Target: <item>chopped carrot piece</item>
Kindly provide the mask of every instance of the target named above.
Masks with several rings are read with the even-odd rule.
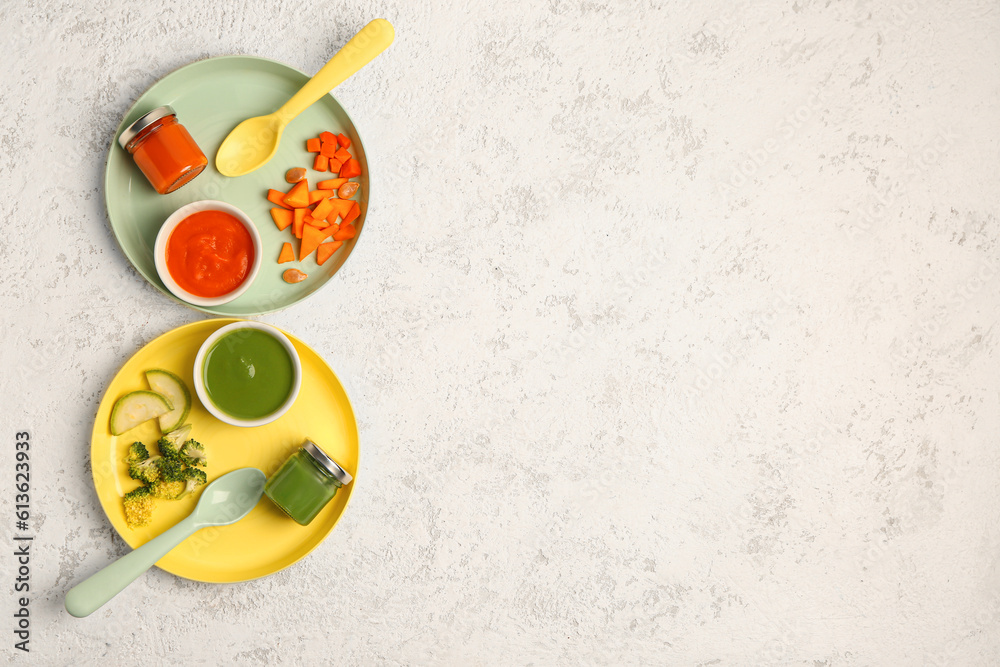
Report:
[[[316,250],[317,260],[317,264],[321,266],[343,245],[342,241],[321,243]]]
[[[311,254],[328,235],[327,231],[319,229],[311,225],[307,225],[304,227],[299,257],[302,261]]]
[[[287,205],[283,202],[283,198],[286,196],[284,192],[272,189],[268,189],[267,199],[273,203],[283,208],[288,209],[293,208]]]
[[[339,188],[337,193],[339,198],[348,199],[354,196],[361,185],[356,182],[347,182]]]
[[[358,160],[351,158],[346,161],[338,172],[341,178],[352,178],[361,175],[361,168]]]
[[[329,198],[324,198],[317,204],[313,212],[312,217],[316,219],[325,219],[333,209],[334,206]]]
[[[314,162],[313,169],[317,171],[327,171],[329,162],[329,158],[321,154],[315,156]]]
[[[345,223],[341,225],[338,231],[333,236],[334,241],[342,241],[351,239],[356,235],[356,231],[353,225]]]
[[[283,245],[279,255],[278,262],[279,264],[288,262],[295,261],[295,257],[293,249],[291,243],[285,242]]]
[[[337,190],[349,180],[345,178],[338,178],[334,179],[330,179],[317,182],[317,188],[321,190]]]
[[[312,138],[307,140],[306,144],[306,148],[307,152],[319,153],[321,145],[321,140],[318,138]]]
[[[330,224],[325,218],[317,218],[313,215],[307,212],[305,216],[303,221],[305,225],[311,225],[319,229],[327,228]]]
[[[272,218],[280,231],[285,230],[293,221],[293,212],[290,210],[282,208],[271,208],[270,211]]]
[[[335,158],[343,163],[352,158],[350,152],[343,148],[338,148],[334,155]]]
[[[339,174],[343,163],[335,158],[330,158],[328,166],[328,171],[335,174]]]
[[[284,281],[290,283],[297,283],[304,280],[309,276],[298,269],[287,269],[282,275]]]
[[[319,137],[320,141],[326,143],[333,143],[338,139],[333,133],[328,131],[323,131],[325,132],[320,133]]]
[[[309,204],[311,205],[316,203],[323,199],[331,197],[333,193],[330,190],[319,189],[309,192]]]
[[[338,142],[341,147],[345,148],[349,148],[351,144],[351,140],[346,136],[342,132],[336,136]]]
[[[296,208],[302,208],[309,205],[308,198],[309,189],[307,180],[303,180],[295,184],[282,201],[289,206]]]
[[[292,231],[295,237],[300,239],[302,236],[302,231],[304,224],[305,217],[308,212],[307,208],[296,208],[294,210]]]
[[[356,203],[350,200],[334,199],[330,199],[332,210],[327,218],[331,223],[336,222],[336,217],[345,218],[349,215],[351,209]]]
[[[360,208],[357,202],[352,202],[352,206],[347,215],[343,217],[343,224],[351,224],[355,219],[359,217],[360,213]]]
[[[306,170],[300,167],[298,168],[292,168],[287,171],[285,176],[286,182],[293,184],[306,178]]]
[[[339,149],[338,145],[335,140],[334,142],[322,142],[320,154],[329,158],[332,158]]]

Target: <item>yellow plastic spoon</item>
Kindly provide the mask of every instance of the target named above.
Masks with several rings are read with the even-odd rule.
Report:
[[[216,155],[216,167],[224,176],[235,177],[249,173],[263,166],[274,156],[280,143],[281,134],[288,123],[335,87],[354,74],[389,46],[394,38],[394,29],[386,19],[374,19],[334,55],[292,98],[276,111],[268,115],[255,117],[245,120],[235,127],[222,143]]]

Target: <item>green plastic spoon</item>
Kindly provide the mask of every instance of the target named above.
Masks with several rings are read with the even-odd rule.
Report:
[[[203,527],[229,525],[245,517],[257,504],[263,492],[266,478],[263,472],[255,468],[242,468],[220,477],[205,488],[193,512],[173,527],[99,571],[68,591],[65,600],[66,610],[75,617],[85,617],[100,608],[184,540]]]
[[[216,167],[224,176],[235,177],[250,173],[267,163],[277,151],[283,130],[288,123],[338,85],[358,71],[391,44],[394,38],[394,29],[386,19],[374,19],[343,47],[287,102],[273,113],[244,120],[232,130],[220,146],[216,155]]]

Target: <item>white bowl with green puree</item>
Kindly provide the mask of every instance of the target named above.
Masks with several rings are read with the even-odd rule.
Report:
[[[210,335],[200,347],[195,360],[193,372],[195,391],[205,408],[215,417],[228,424],[241,427],[257,427],[273,422],[285,414],[297,398],[300,389],[302,372],[300,359],[291,341],[278,329],[260,322],[244,321],[226,325]]]

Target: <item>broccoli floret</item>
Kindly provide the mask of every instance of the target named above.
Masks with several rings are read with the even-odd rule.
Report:
[[[184,470],[185,480],[190,481],[196,482],[196,486],[204,485],[207,481],[207,475],[205,471],[195,468],[187,468]]]
[[[186,483],[180,480],[172,481],[161,479],[149,487],[150,495],[155,498],[167,500],[177,499],[185,491]]]
[[[160,462],[163,458],[159,456],[154,456],[141,461],[129,464],[129,476],[134,479],[148,485],[157,481],[161,477]]]
[[[172,458],[179,458],[181,449],[185,440],[187,440],[192,428],[191,424],[186,424],[164,435],[158,442],[161,455]]]
[[[147,485],[151,485],[161,480],[166,481],[184,481],[182,473],[184,466],[179,460],[163,456],[154,456],[140,462],[129,465],[129,474],[132,478],[142,482]]]
[[[148,487],[142,486],[126,494],[123,498],[123,505],[125,514],[126,524],[131,528],[143,527],[150,523],[154,504]]]
[[[159,440],[157,444],[161,455],[170,459],[177,459],[180,455],[180,449],[171,441],[164,437]]]
[[[158,462],[158,466],[160,474],[160,479],[169,482],[184,481],[183,475],[184,465],[180,460],[168,457],[161,457]]]
[[[181,450],[181,461],[188,465],[195,466],[207,466],[207,459],[204,447],[201,443],[193,439],[190,439],[186,441]]]
[[[144,444],[137,441],[130,445],[125,459],[130,477],[143,483],[143,486],[125,495],[123,499],[127,525],[132,528],[146,526],[151,522],[154,498],[172,500],[183,498],[207,482],[206,472],[193,466],[207,466],[204,446],[196,440],[186,438],[191,433],[191,424],[185,425],[163,436],[158,442],[160,455],[151,456]]]
[[[143,462],[149,458],[148,450],[142,442],[136,441],[130,445],[127,454],[125,461],[131,466]]]
[[[184,469],[185,483],[183,491],[175,499],[179,499],[184,497],[192,492],[198,487],[207,483],[207,476],[205,471],[191,467]]]

